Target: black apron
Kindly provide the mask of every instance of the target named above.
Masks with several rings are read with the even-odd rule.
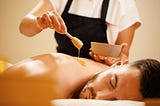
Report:
[[[72,0],[68,0],[68,1],[64,10],[62,14],[62,17],[66,25],[68,31],[72,36],[76,37],[82,41],[84,45],[83,46],[80,51],[80,57],[91,58],[90,54],[89,56],[90,43],[94,41],[95,42],[109,43],[108,42],[106,32],[107,26],[105,20],[108,8],[108,6],[109,0],[104,0],[102,4],[101,17],[102,18],[91,18],[83,16],[80,16],[68,13],[68,11],[72,2]],[[57,52],[63,53],[74,56],[78,56],[78,51],[76,47],[75,47],[67,36],[59,34],[60,33],[55,32],[55,38],[57,42],[58,46],[57,48]]]

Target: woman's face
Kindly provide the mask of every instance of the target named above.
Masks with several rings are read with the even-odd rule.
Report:
[[[119,67],[111,68],[99,74],[98,74],[86,84],[80,93],[80,98],[85,99],[94,99],[111,100],[141,100],[143,99],[141,94],[140,91],[140,76],[141,74],[139,69],[132,67],[130,67],[127,65]]]

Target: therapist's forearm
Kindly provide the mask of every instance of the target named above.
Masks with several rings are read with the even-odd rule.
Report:
[[[135,29],[136,29],[135,25],[133,25],[131,26],[125,30],[123,30],[123,31],[119,33],[116,43],[116,44],[121,45],[122,43],[126,43],[127,45],[123,47],[122,53],[126,55],[127,56],[129,56],[129,53],[132,42],[134,37]]]
[[[41,29],[40,27],[37,23],[36,18],[37,17],[32,15],[28,15],[24,17],[20,24],[19,29],[20,33],[21,33],[26,36],[31,37],[37,34],[42,31],[42,27]]]

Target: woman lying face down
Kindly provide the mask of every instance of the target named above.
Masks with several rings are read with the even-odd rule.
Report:
[[[117,99],[122,100],[141,100],[144,98],[155,98],[160,97],[160,86],[156,83],[160,81],[160,62],[155,60],[151,59],[140,60],[129,64],[121,66],[109,67],[105,65],[88,59],[80,58],[70,56],[65,54],[57,53],[53,53],[51,54],[45,54],[32,57],[24,60],[14,65],[6,70],[0,74],[0,89],[1,87],[0,94],[1,94],[0,99],[0,103],[22,103],[20,104],[31,103],[47,102],[54,99],[71,98],[94,99],[113,100]]]

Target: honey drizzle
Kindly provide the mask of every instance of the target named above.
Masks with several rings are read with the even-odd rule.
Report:
[[[80,49],[78,49],[78,50],[77,62],[79,62],[82,66],[86,66],[86,63],[79,58],[80,56]]]
[[[78,49],[78,55],[77,60],[80,56],[80,49]]]

